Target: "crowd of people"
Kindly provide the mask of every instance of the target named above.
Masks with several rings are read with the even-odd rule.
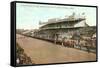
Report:
[[[35,64],[31,59],[30,57],[25,54],[24,49],[19,46],[17,42],[16,45],[16,63],[20,65],[22,64],[26,64],[24,65],[28,64],[32,65],[30,64]]]

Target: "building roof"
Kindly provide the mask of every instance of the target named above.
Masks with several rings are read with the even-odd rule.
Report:
[[[46,24],[44,24],[44,25],[39,28],[41,28],[48,25],[53,24],[65,23],[69,23],[70,21],[70,24],[74,24],[79,22],[85,20],[85,18],[80,18],[74,19],[76,18],[72,19],[67,19],[66,18],[53,22],[46,22]]]

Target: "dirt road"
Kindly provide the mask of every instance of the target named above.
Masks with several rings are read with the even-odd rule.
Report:
[[[70,62],[85,61],[95,61],[96,59],[96,54],[92,53],[90,53],[83,51],[72,48],[62,47],[64,46],[54,44],[49,42],[37,39],[24,36],[20,35],[17,34],[17,41],[20,46],[24,49],[26,54],[30,57],[31,57],[32,61],[33,61],[37,64],[53,63]]]

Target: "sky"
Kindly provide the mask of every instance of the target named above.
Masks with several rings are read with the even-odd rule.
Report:
[[[91,26],[95,26],[96,24],[96,8],[94,7],[87,7],[73,6],[65,6],[59,5],[61,6],[57,5],[50,5],[36,4],[21,3],[17,3],[16,8],[17,8],[16,11],[16,23],[17,29],[37,29],[42,25],[39,25],[40,20],[41,22],[45,22],[49,20],[47,19],[58,18],[62,19],[68,16],[72,15],[73,12],[75,12],[76,16],[79,16],[83,14],[81,13],[85,13],[86,21],[87,24]]]

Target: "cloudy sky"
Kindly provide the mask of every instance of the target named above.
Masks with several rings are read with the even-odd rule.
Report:
[[[39,21],[45,22],[49,19],[54,18],[58,18],[62,19],[60,18],[65,18],[65,16],[73,15],[72,14],[74,11],[75,13],[75,14],[79,16],[83,13],[85,13],[87,25],[88,23],[91,27],[92,26],[96,25],[96,8],[94,7],[85,7],[71,6],[52,5],[35,4],[21,3],[17,3],[16,16],[16,23],[17,29],[38,29],[40,25],[39,26]]]

